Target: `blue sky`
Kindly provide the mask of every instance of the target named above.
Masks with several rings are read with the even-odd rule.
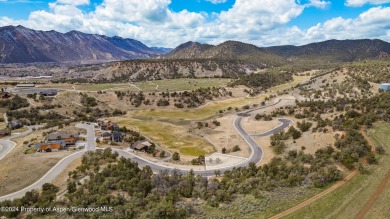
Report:
[[[251,43],[261,46],[288,44],[298,45],[322,40],[335,39],[377,38],[390,41],[390,0],[141,0],[0,0],[0,26],[11,25],[22,25],[33,29],[46,30],[55,30],[61,32],[77,30],[89,33],[112,36],[116,35],[127,38],[133,38],[152,46],[174,47],[189,40],[205,43],[217,44],[227,40],[237,40]]]

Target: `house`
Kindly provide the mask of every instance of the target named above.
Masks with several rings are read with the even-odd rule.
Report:
[[[121,132],[116,132],[112,134],[112,141],[117,142],[122,142],[123,138],[123,136]]]
[[[112,123],[114,122],[108,121],[107,123],[103,121],[100,124],[101,130],[108,130],[115,131],[119,131],[120,128],[118,124],[116,123]]]
[[[101,134],[101,140],[104,141],[111,141],[112,139],[112,134],[108,132],[103,132],[105,133]]]
[[[116,123],[111,123],[111,127],[110,128],[109,126],[110,130],[116,131],[119,131],[120,128],[118,124]]]
[[[12,95],[8,92],[3,91],[3,92],[0,93],[0,97],[3,99],[6,99],[11,97]]]
[[[138,141],[136,142],[131,145],[131,149],[133,149],[139,151],[147,151],[148,149],[152,144],[150,142],[146,141]]]
[[[56,141],[40,143],[35,144],[35,148],[36,148],[38,152],[42,152],[44,151],[49,152],[53,150],[60,150],[65,148],[66,144],[66,142],[62,140],[58,140],[60,141]]]
[[[107,123],[103,122],[100,123],[101,130],[108,130],[108,126]]]
[[[55,96],[59,93],[55,90],[44,90],[46,91],[42,91],[38,94],[45,96]]]
[[[8,128],[12,129],[12,130],[21,128],[23,127],[23,123],[17,120],[12,120],[12,121],[8,123]]]
[[[3,137],[11,135],[11,130],[7,128],[5,129],[0,130],[0,137]]]
[[[52,133],[46,136],[46,140],[49,142],[55,141],[62,140],[67,144],[65,145],[73,145],[77,142],[79,138],[79,134],[78,133],[74,133],[70,134],[64,131],[59,131],[55,133]]]

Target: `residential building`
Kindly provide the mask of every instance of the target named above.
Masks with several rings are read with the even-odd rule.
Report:
[[[112,134],[112,141],[117,142],[122,142],[123,140],[123,136],[121,132],[116,132]]]
[[[139,151],[147,151],[148,149],[152,144],[150,142],[146,141],[138,141],[136,142],[131,145],[131,149],[133,149]]]
[[[65,141],[62,140],[56,141],[40,143],[35,144],[35,148],[36,148],[38,152],[48,151],[50,148],[50,151],[55,150],[59,150],[64,149],[66,145],[67,145]]]
[[[11,130],[7,128],[5,129],[0,130],[0,137],[3,137],[11,135]]]
[[[57,131],[59,132],[49,134],[46,136],[46,140],[49,142],[55,141],[62,140],[67,144],[65,145],[74,145],[79,139],[79,134],[77,133],[72,133],[70,134],[64,131]]]
[[[8,92],[3,91],[3,92],[0,93],[0,97],[3,99],[6,99],[11,97],[12,95]]]
[[[101,134],[101,140],[104,141],[111,141],[112,139],[112,134],[108,132],[103,132],[105,133]]]
[[[8,128],[12,129],[12,130],[21,128],[23,127],[23,123],[17,120],[12,120],[12,121],[8,123]]]
[[[45,96],[55,96],[59,93],[55,90],[44,90],[46,91],[42,91],[38,94]]]

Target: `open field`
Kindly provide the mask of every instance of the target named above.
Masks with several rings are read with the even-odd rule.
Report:
[[[216,87],[223,86],[223,87],[227,85],[231,79],[221,79],[217,78],[203,79],[184,79],[171,79],[151,81],[130,83],[112,84],[99,84],[77,85],[75,87],[76,90],[87,91],[97,91],[101,90],[112,91],[155,91],[160,92],[171,91],[194,90],[199,88]]]
[[[210,102],[205,105],[195,109],[190,109],[182,110],[178,109],[172,110],[157,109],[143,110],[138,110],[129,113],[138,116],[143,116],[147,117],[172,119],[181,120],[202,120],[210,118],[218,115],[220,110],[227,110],[228,107],[232,107],[232,112],[235,107],[239,107],[250,104],[258,104],[263,101],[266,95],[261,95],[254,98],[237,98],[226,100],[220,101]]]
[[[171,110],[157,109],[134,111],[132,114],[140,116],[165,118],[169,119],[186,120],[202,120],[210,118],[218,115],[220,110],[227,110],[228,107],[232,107],[232,111],[233,109],[241,107],[245,105],[258,104],[264,100],[268,96],[264,94],[256,97],[251,98],[245,97],[235,98],[227,100],[211,102],[208,103],[203,106],[196,109],[180,110]],[[294,86],[310,78],[306,76],[294,76],[294,81],[286,84],[276,86],[271,89],[272,93],[285,90]]]
[[[182,155],[195,156],[209,154],[215,151],[212,145],[203,139],[199,137],[189,134],[185,128],[166,123],[161,122],[157,122],[153,120],[142,120],[127,118],[111,118],[111,121],[117,122],[121,126],[125,126],[129,128],[134,128],[143,134],[149,137],[154,141],[164,147],[171,150],[180,152]]]
[[[293,78],[294,80],[288,83],[283,84],[275,86],[269,89],[269,91],[274,92],[278,92],[283,91],[287,89],[289,89],[296,86],[297,85],[310,79],[310,76],[293,76]]]
[[[359,174],[344,185],[333,192],[327,195],[315,202],[288,216],[287,218],[353,218],[367,202],[374,193],[380,183],[390,169],[390,157],[389,153],[390,149],[390,139],[389,135],[390,131],[390,123],[381,123],[376,125],[374,129],[370,131],[370,135],[375,137],[373,138],[383,146],[387,154],[379,156],[379,165],[376,165],[367,167],[370,173],[368,174]],[[387,186],[384,192],[374,204],[372,209],[368,213],[365,218],[390,218],[390,209],[388,208],[389,192],[390,188]]]
[[[202,210],[204,209],[207,213],[207,217],[200,217],[203,218],[236,218],[259,219],[263,219],[268,218],[273,215],[280,210],[287,209],[304,200],[323,190],[321,189],[311,189],[300,187],[296,188],[279,188],[272,191],[259,191],[258,198],[251,195],[240,195],[230,203],[223,204],[218,208],[213,208],[209,206],[205,206]],[[190,218],[195,219],[195,216]]]

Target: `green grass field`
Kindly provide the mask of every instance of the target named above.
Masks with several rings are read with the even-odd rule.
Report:
[[[209,154],[215,151],[214,147],[202,138],[186,133],[186,129],[183,127],[178,127],[170,124],[159,122],[152,120],[143,120],[118,118],[111,118],[111,120],[117,122],[121,126],[125,126],[131,128],[136,127],[139,131],[147,136],[162,146],[171,150],[180,152],[181,154],[191,156],[197,156]]]
[[[229,83],[230,79],[221,79],[217,78],[203,79],[188,79],[182,78],[184,79],[171,79],[151,81],[141,82],[137,82],[133,84],[119,83],[121,84],[99,84],[77,85],[76,88],[77,90],[88,91],[98,91],[102,90],[111,91],[137,91],[141,90],[146,92],[155,91],[161,92],[164,91],[173,91],[194,90],[199,88],[203,88],[225,86]]]
[[[310,205],[288,216],[287,218],[295,218],[299,219],[304,218],[338,218],[342,219],[347,218],[353,218],[366,203],[375,191],[377,187],[385,176],[390,168],[390,123],[379,123],[369,133],[377,143],[382,145],[386,151],[385,155],[378,156],[379,164],[368,167],[370,174],[359,174],[344,185],[333,192],[322,198]],[[390,210],[389,206],[390,194],[390,187],[388,186],[383,194],[382,194],[368,213],[365,218],[372,218],[381,219],[390,218]]]

